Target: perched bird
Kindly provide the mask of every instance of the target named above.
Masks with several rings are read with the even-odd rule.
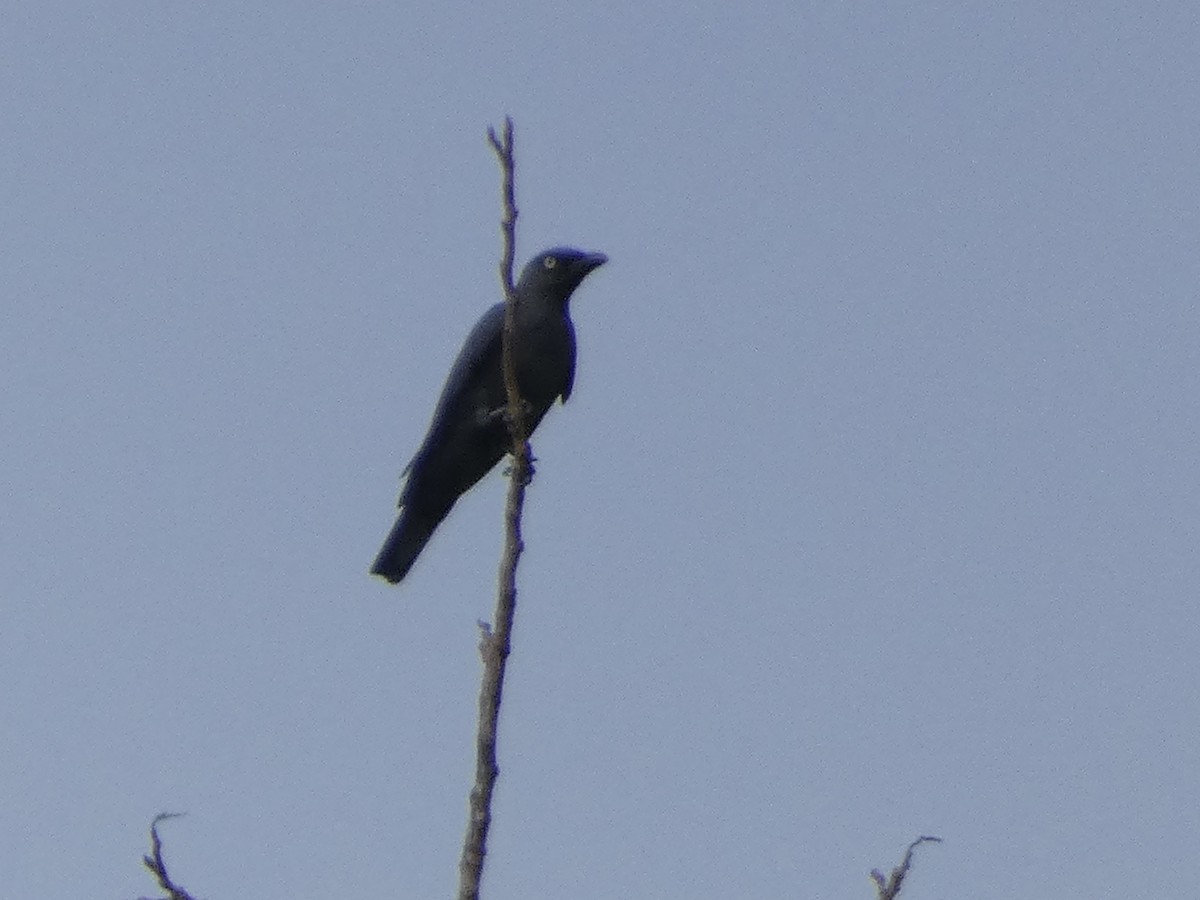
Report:
[[[506,417],[507,398],[502,371],[502,337],[506,307],[502,301],[487,310],[469,334],[447,378],[424,441],[405,470],[406,479],[399,500],[400,514],[370,570],[393,584],[403,579],[439,524],[451,510],[458,498],[495,466],[513,445]],[[571,295],[588,273],[607,261],[606,255],[556,247],[533,258],[525,267],[516,286],[514,354],[527,434],[532,433],[557,397],[567,401],[573,386],[576,350],[574,330],[567,305]]]

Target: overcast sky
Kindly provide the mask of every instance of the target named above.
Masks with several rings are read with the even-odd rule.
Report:
[[[367,576],[454,353],[497,289],[499,185],[484,131],[510,113],[517,123],[519,260],[564,242],[610,255],[571,300],[580,348],[574,394],[537,432],[516,633],[501,731],[501,775],[485,882],[486,898],[873,898],[869,869],[894,865],[911,839],[933,833],[903,894],[910,899],[1177,897],[1193,881],[1200,838],[1200,478],[1199,27],[1195,3],[609,3],[587,7],[522,1],[501,5],[145,3],[9,5],[0,39],[0,816],[0,875],[11,898],[132,898],[155,893],[139,862],[156,812],[187,812],[162,830],[177,881],[204,898],[444,897],[453,894],[473,761],[480,620],[492,617],[505,483],[497,472],[462,500],[400,588]]]

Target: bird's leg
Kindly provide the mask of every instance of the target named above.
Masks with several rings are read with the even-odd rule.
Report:
[[[507,426],[511,424],[508,405],[506,404],[490,410],[482,411],[480,419],[482,424],[489,424],[499,419],[503,419]],[[527,418],[533,414],[533,406],[529,401],[522,399],[521,402],[522,413]]]
[[[504,405],[481,413],[480,417],[482,424],[490,424],[502,419],[510,436],[513,431],[511,418],[508,406]],[[522,413],[527,423],[529,419],[534,413],[534,408],[529,401],[522,399],[521,403]],[[534,472],[533,464],[537,459],[530,454],[526,486],[531,482]],[[503,474],[507,477],[511,476],[514,470],[511,465],[506,467]]]
[[[488,410],[482,413],[481,419],[483,424],[490,424],[499,419],[503,420],[507,428],[511,434],[512,428],[512,422],[509,413],[509,409],[507,405],[503,405],[494,409]],[[521,404],[522,414],[526,421],[533,415],[534,409],[532,405],[529,401],[522,399]]]

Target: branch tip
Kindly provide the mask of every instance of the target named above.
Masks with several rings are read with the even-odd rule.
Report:
[[[920,836],[907,847],[903,860],[900,865],[892,869],[889,877],[885,877],[879,870],[872,870],[871,877],[876,884],[878,900],[895,900],[899,895],[902,885],[912,866],[914,850],[923,843],[932,842],[940,843],[943,839],[933,836]]]
[[[160,888],[166,892],[166,900],[195,900],[185,889],[174,884],[167,870],[162,854],[162,842],[158,832],[158,823],[183,816],[183,813],[159,813],[153,820],[150,828],[152,849],[151,854],[143,855],[143,862],[145,866],[155,877]]]

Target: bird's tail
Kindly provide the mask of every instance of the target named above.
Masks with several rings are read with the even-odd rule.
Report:
[[[371,574],[380,576],[394,585],[403,579],[446,514],[433,516],[405,507],[390,532],[371,569]]]

